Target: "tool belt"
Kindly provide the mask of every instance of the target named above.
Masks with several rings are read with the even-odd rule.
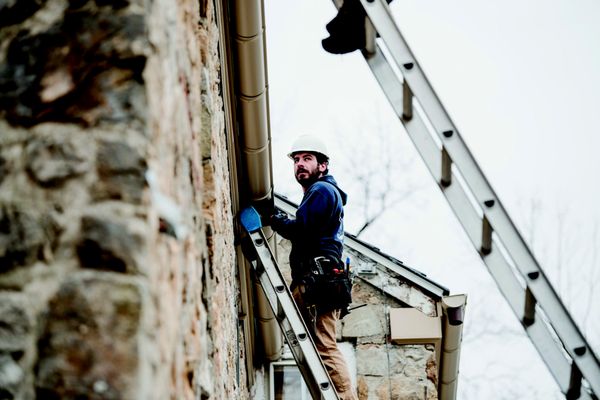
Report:
[[[326,312],[337,309],[342,309],[342,317],[348,313],[347,309],[352,300],[351,295],[352,285],[346,265],[339,260],[319,256],[299,265],[306,274],[301,278],[299,287],[304,303],[308,306],[316,306],[320,312]]]

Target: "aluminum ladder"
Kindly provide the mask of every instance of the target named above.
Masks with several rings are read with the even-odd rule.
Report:
[[[427,166],[506,299],[551,372],[567,399],[596,399],[600,391],[600,363],[521,236],[466,145],[443,105],[432,88],[396,24],[385,0],[359,0],[368,16],[365,21],[366,47],[361,51],[371,70]],[[376,33],[382,39],[376,41]]]
[[[331,380],[325,368],[298,309],[278,267],[277,262],[263,232],[259,214],[252,206],[243,210],[240,215],[240,221],[248,236],[243,243],[244,252],[251,264],[275,316],[313,399],[332,400],[339,399]]]

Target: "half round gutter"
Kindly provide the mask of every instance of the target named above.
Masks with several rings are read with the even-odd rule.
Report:
[[[234,0],[234,41],[236,81],[236,94],[238,113],[238,128],[239,136],[236,141],[241,157],[243,168],[242,184],[247,186],[243,188],[244,200],[256,207],[259,211],[268,212],[273,209],[273,187],[268,98],[268,88],[264,20],[264,9],[262,0]],[[261,287],[256,282],[255,286],[256,302],[256,318],[265,358],[269,360],[280,359],[283,349],[283,340],[278,324]],[[265,233],[272,249],[275,249],[274,232],[266,227]]]
[[[456,400],[459,369],[460,353],[465,309],[467,300],[466,295],[461,295],[446,296],[442,298],[443,326],[443,337],[440,376],[440,400]]]

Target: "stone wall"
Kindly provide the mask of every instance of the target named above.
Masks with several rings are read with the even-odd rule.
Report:
[[[218,36],[212,2],[152,0],[11,0],[0,2],[0,398],[207,399],[246,398],[244,363],[238,347],[236,274],[222,104],[219,92]]]
[[[367,305],[353,311],[342,320],[339,328],[341,341],[349,341],[355,344],[357,371],[357,387],[359,399],[374,399],[433,400],[438,398],[437,387],[438,382],[436,357],[434,344],[422,344],[398,345],[390,342],[389,308],[407,306],[384,294],[378,289],[360,280],[356,280],[353,289],[353,303]]]

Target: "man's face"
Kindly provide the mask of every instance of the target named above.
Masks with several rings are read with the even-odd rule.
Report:
[[[304,187],[308,186],[317,180],[327,168],[326,163],[319,164],[315,155],[307,152],[299,152],[293,155],[294,167],[294,173],[297,181]]]

